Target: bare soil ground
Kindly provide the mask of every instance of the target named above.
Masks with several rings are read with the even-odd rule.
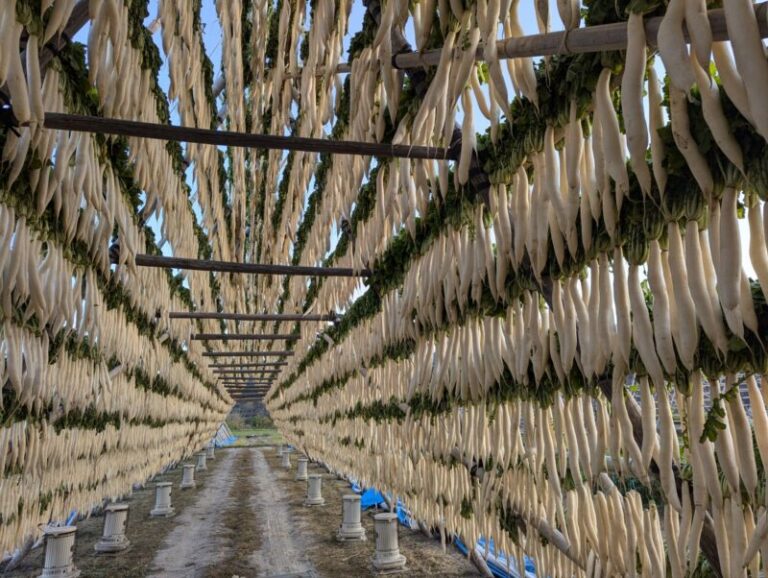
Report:
[[[306,482],[294,481],[297,454],[292,454],[292,470],[282,469],[274,447],[251,447],[217,450],[215,461],[208,461],[208,472],[197,472],[198,488],[179,491],[182,469],[178,467],[153,481],[173,481],[172,499],[177,515],[171,518],[149,518],[149,512],[154,504],[154,482],[124,500],[131,506],[127,526],[127,535],[132,544],[131,549],[116,555],[97,555],[93,548],[102,533],[103,515],[79,521],[74,558],[83,578],[189,577],[194,578],[268,577],[273,578],[335,578],[339,576],[376,577],[372,564],[375,542],[372,513],[364,513],[362,520],[369,539],[363,542],[338,542],[335,536],[341,517],[342,496],[351,492],[346,482],[338,480],[317,464],[309,464],[309,472],[323,474],[323,495],[327,504],[320,507],[305,507]],[[403,576],[479,576],[472,564],[449,544],[444,552],[438,541],[400,526],[399,531],[401,553],[408,559]],[[19,577],[39,576],[43,563],[43,548],[38,548],[28,555],[19,568],[6,576]]]
[[[208,460],[208,471],[196,473],[197,489],[179,490],[182,474],[181,464],[167,473],[156,476],[154,480],[121,501],[130,505],[126,529],[126,534],[131,543],[129,550],[113,555],[97,554],[93,547],[102,535],[104,515],[96,515],[76,523],[78,529],[74,549],[75,564],[81,570],[83,578],[142,578],[149,575],[154,555],[169,533],[174,530],[185,511],[196,503],[209,484],[212,478],[216,478],[226,457],[225,452],[217,452],[216,460]],[[155,496],[155,482],[168,481],[173,482],[172,503],[177,515],[170,518],[150,518],[149,513],[154,506]],[[4,575],[10,577],[38,577],[43,567],[44,547],[32,551],[17,569]]]
[[[285,502],[289,507],[293,516],[294,532],[303,542],[306,556],[311,560],[317,576],[328,577],[342,576],[369,577],[378,576],[372,566],[373,555],[375,550],[374,511],[363,512],[362,523],[366,530],[367,540],[362,542],[337,542],[336,531],[341,522],[342,496],[352,493],[348,483],[330,474],[319,464],[310,463],[308,469],[309,474],[323,474],[323,496],[326,501],[324,506],[308,507],[302,506],[306,495],[306,482],[294,481],[295,465],[288,473],[280,467],[280,460],[275,451],[264,448],[263,452],[274,475],[285,492]],[[400,551],[407,559],[406,570],[400,575],[412,577],[436,577],[481,576],[475,567],[449,543],[444,552],[438,540],[429,538],[420,532],[410,530],[401,526],[399,530],[399,541]]]

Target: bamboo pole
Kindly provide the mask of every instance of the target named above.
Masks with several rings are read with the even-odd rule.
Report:
[[[220,340],[229,341],[233,340],[250,341],[263,341],[284,340],[299,339],[299,334],[225,334],[201,333],[203,334],[194,334],[189,338],[192,340]]]
[[[243,148],[296,151],[363,156],[375,156],[387,158],[428,159],[437,160],[455,160],[453,151],[446,148],[416,145],[405,145],[369,142],[348,141],[275,135],[254,134],[151,123],[64,113],[46,112],[43,125],[46,129],[61,130],[162,140]]]
[[[339,317],[335,314],[320,315],[316,314],[248,314],[217,312],[169,312],[169,318],[173,319],[224,320],[251,321],[293,321],[297,322],[308,321],[334,321]]]
[[[205,357],[213,357],[217,358],[222,357],[236,356],[245,357],[273,356],[286,357],[295,355],[293,351],[282,350],[280,351],[243,351],[221,352],[204,352],[201,354]]]
[[[179,269],[212,272],[252,274],[279,275],[321,277],[367,277],[371,276],[371,271],[366,269],[358,271],[348,268],[322,267],[283,265],[263,264],[217,261],[155,255],[140,254],[135,257],[136,266],[170,269]]]
[[[251,368],[264,367],[287,366],[287,362],[272,362],[270,363],[255,363],[251,364],[243,363],[245,364],[229,363],[211,363],[208,367],[212,369],[235,368]]]

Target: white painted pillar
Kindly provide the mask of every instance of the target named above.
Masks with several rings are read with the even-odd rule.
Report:
[[[290,470],[291,465],[290,458],[290,454],[288,451],[284,452],[282,456],[281,465],[284,469],[289,470]]]
[[[171,492],[172,482],[160,482],[156,484],[156,500],[154,509],[149,513],[153,517],[169,517],[174,515],[174,509],[171,504]]]
[[[279,457],[283,455],[284,451],[283,446],[282,444],[278,444],[277,452],[277,456]]]
[[[180,485],[180,489],[196,488],[195,473],[195,464],[183,464],[183,475],[182,480]]]
[[[207,471],[206,456],[206,452],[201,452],[197,454],[197,460],[196,471]]]
[[[337,538],[342,541],[357,540],[366,540],[366,532],[361,523],[361,496],[357,494],[343,495],[342,502],[342,523],[337,534]]]
[[[215,459],[215,443],[212,441],[206,450],[207,455],[207,459],[211,460]]]
[[[105,509],[105,517],[102,537],[95,545],[95,551],[101,553],[110,553],[117,552],[127,549],[130,543],[125,534],[125,525],[127,520],[129,505],[122,503],[109,504]]]
[[[308,484],[307,497],[303,504],[306,506],[317,506],[322,505],[326,502],[322,496],[322,476],[317,474],[308,475]]]
[[[399,553],[398,536],[398,521],[397,514],[393,513],[383,513],[374,516],[374,522],[376,534],[376,551],[373,562],[374,567],[378,570],[383,571],[388,571],[403,569],[407,559]]]
[[[304,481],[308,479],[308,459],[302,456],[298,458],[297,463],[297,472],[295,480],[300,481]]]
[[[75,535],[77,528],[74,526],[63,526],[59,527],[47,526],[44,531],[46,543],[45,555],[43,571],[39,578],[76,578],[80,575],[80,571],[75,566],[73,562],[73,554],[72,550],[74,545]]]

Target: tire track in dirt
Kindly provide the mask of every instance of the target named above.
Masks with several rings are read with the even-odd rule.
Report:
[[[204,578],[208,569],[227,560],[229,554],[225,538],[224,510],[222,507],[230,493],[234,482],[232,472],[236,456],[236,451],[218,452],[216,460],[223,460],[205,480],[205,486],[197,491],[196,501],[173,520],[176,526],[167,536],[154,558],[150,578]],[[173,492],[179,491],[175,486]]]
[[[222,508],[224,510],[222,519],[224,527],[221,537],[225,540],[227,556],[219,565],[207,568],[206,578],[230,578],[234,576],[253,576],[256,571],[250,562],[250,558],[254,550],[258,549],[261,543],[262,535],[260,527],[262,521],[253,514],[250,504],[253,494],[257,492],[253,472],[254,450],[244,448],[229,451],[236,456],[231,476],[232,482],[231,489]]]
[[[319,576],[306,555],[305,545],[299,542],[300,538],[293,526],[291,514],[285,493],[276,479],[261,449],[253,448],[253,479],[256,486],[250,502],[252,515],[256,517],[261,528],[262,537],[259,549],[250,556],[251,565],[257,570],[257,576],[266,577],[277,577],[300,576],[304,578],[311,578]]]

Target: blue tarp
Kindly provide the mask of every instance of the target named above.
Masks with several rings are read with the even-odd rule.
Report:
[[[214,443],[215,447],[226,447],[230,445],[234,444],[237,439],[237,436],[231,436],[223,441],[221,441],[215,440]]]
[[[531,558],[525,557],[525,576],[521,576],[517,570],[517,563],[514,558],[510,558],[510,572],[507,572],[507,558],[503,552],[496,553],[492,539],[489,546],[489,556],[485,558],[485,540],[480,538],[475,547],[477,552],[486,560],[489,569],[497,578],[536,578],[535,567]],[[374,488],[369,488],[363,491],[362,487],[355,481],[351,481],[350,484],[353,491],[357,493],[362,493],[361,500],[361,508],[365,510],[385,503],[383,495]],[[408,528],[415,529],[417,525],[402,501],[398,499],[395,509],[399,523]],[[467,547],[456,535],[452,541],[465,556],[468,552]]]
[[[362,510],[366,510],[370,508],[379,506],[385,502],[383,495],[373,488],[370,488],[362,492],[361,501],[361,506]]]
[[[521,577],[517,569],[517,561],[512,557],[510,557],[510,572],[507,571],[507,557],[503,552],[496,553],[493,541],[491,540],[488,559],[484,557],[485,549],[485,540],[481,537],[476,544],[476,552],[484,558],[490,571],[498,578],[536,578],[535,567],[532,560],[526,556],[524,559],[525,563],[525,576]],[[466,556],[468,552],[467,547],[460,538],[454,536],[454,543],[461,552]]]

